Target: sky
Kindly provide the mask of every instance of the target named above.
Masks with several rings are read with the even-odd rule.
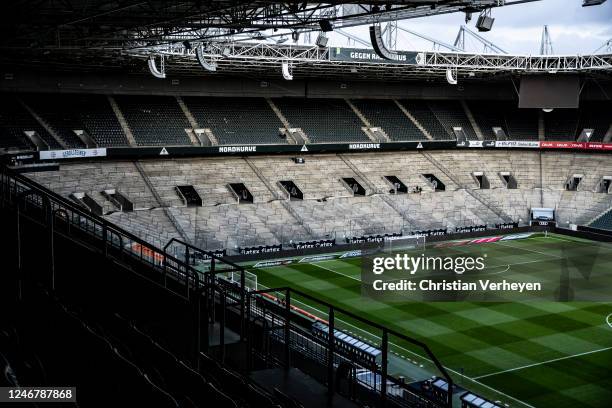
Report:
[[[478,33],[509,53],[539,55],[543,25],[548,25],[553,47],[554,54],[590,54],[608,40],[612,40],[612,0],[598,6],[582,7],[582,0],[543,0],[535,2],[494,8],[492,14],[495,20],[492,31],[485,33]],[[418,32],[453,45],[460,26],[464,24],[476,33],[475,23],[478,15],[474,15],[471,22],[465,24],[465,13],[454,13],[452,14],[400,21],[399,26]],[[398,30],[397,49],[404,50],[432,50],[432,44]],[[354,27],[346,30],[369,42],[368,27]],[[335,33],[330,38],[330,46],[349,46],[347,38]],[[482,45],[474,41],[467,41],[467,51],[482,52]]]

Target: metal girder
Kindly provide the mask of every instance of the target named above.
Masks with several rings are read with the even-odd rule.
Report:
[[[452,52],[417,52],[417,64],[402,64],[384,60],[368,63],[374,66],[396,66],[400,67],[408,65],[417,68],[449,68],[468,69],[491,71],[513,71],[520,70],[529,72],[542,71],[573,72],[591,70],[607,70],[612,69],[612,55],[590,55],[586,56],[576,55],[555,56],[551,55],[542,56],[497,54],[479,54]],[[252,44],[238,43],[208,43],[204,51],[204,55],[216,60],[224,59],[268,63],[278,63],[289,61],[296,63],[331,63],[329,49],[312,46],[275,45],[263,43]],[[195,52],[180,45],[173,45],[156,47],[155,53],[162,55],[194,57]],[[152,50],[147,50],[130,52],[131,55],[149,56]],[[364,65],[363,62],[342,61],[346,63]]]
[[[419,65],[435,68],[447,68],[470,69],[482,71],[512,71],[535,72],[580,72],[591,71],[612,70],[612,54],[606,55],[589,55],[585,56],[557,55],[530,56],[512,55],[487,55],[456,53],[421,52],[418,57]]]
[[[483,53],[486,54],[490,52],[502,54],[507,54],[507,52],[502,49],[492,42],[486,39],[480,35],[474,32],[464,25],[461,25],[459,29],[458,34],[454,43],[454,46],[459,47],[461,51],[466,51],[466,43],[465,38],[466,34],[467,34],[477,41],[483,45]]]
[[[540,73],[582,73],[597,72],[612,73],[612,55],[570,56],[529,56],[492,54],[488,55],[452,52],[415,52],[417,64],[399,63],[393,61],[379,60],[370,62],[343,60],[332,60],[329,48],[324,48],[287,45],[228,43],[208,43],[204,50],[204,55],[218,66],[215,74],[259,76],[267,75],[280,77],[282,63],[290,63],[294,79],[317,77],[353,79],[377,79],[392,80],[421,79],[438,80],[443,79],[448,69],[452,69],[460,79],[471,78],[477,79],[495,77],[501,74]],[[174,73],[207,75],[198,64],[193,50],[188,50],[181,46],[176,45],[157,48],[156,53],[167,57],[166,70]],[[128,52],[131,56],[145,59],[149,54],[141,49]]]
[[[178,41],[229,38],[240,33],[246,34],[269,29],[289,29],[301,32],[319,30],[319,21],[328,20],[338,27],[347,27],[463,11],[474,11],[532,0],[373,0],[366,4],[355,4],[349,1],[329,0],[322,2],[297,2],[214,0],[146,0],[116,0],[111,2],[100,0],[40,0],[10,1],[5,2],[0,22],[0,47],[56,47],[69,46],[86,48],[104,46],[132,47],[135,42],[157,45]]]

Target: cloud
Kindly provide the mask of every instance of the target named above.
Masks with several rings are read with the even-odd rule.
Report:
[[[612,0],[599,6],[581,7],[582,0],[542,0],[537,2],[495,8],[492,15],[496,18],[492,31],[479,34],[508,52],[520,54],[535,54],[539,52],[542,29],[544,25],[548,25],[555,53],[566,54],[589,54],[612,37]],[[463,12],[452,14],[400,21],[400,26],[429,36],[448,43],[454,43],[460,25],[465,24]],[[397,48],[411,50],[432,50],[432,44],[409,34],[399,32]],[[367,27],[356,27],[346,30],[369,42]],[[347,46],[347,39],[336,34],[331,37],[331,44],[339,46]],[[468,40],[468,51],[482,51],[482,45]],[[467,25],[472,31],[476,31],[474,24],[477,16],[473,16],[472,22]]]

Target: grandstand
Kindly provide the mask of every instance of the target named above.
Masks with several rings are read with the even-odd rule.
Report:
[[[528,10],[536,0],[392,1],[357,4],[349,2],[177,2],[27,1],[3,5],[0,69],[0,214],[5,240],[0,289],[0,371],[0,406],[9,391],[56,386],[77,397],[54,402],[58,405],[253,408],[375,407],[396,408],[520,408],[607,407],[612,399],[612,295],[612,49],[609,41],[592,54],[555,55],[543,34],[541,54],[506,52],[486,36],[500,6]],[[402,27],[401,21],[457,13],[465,23],[453,43]],[[375,260],[393,260],[395,255],[423,261],[403,276],[401,267],[374,271]],[[408,50],[398,31],[431,46]],[[451,266],[429,269],[428,259],[450,262]],[[483,281],[503,289],[461,286]],[[471,17],[480,35],[467,28]],[[470,259],[485,266],[468,269]],[[610,11],[610,3],[590,9]]]
[[[34,131],[46,142],[39,150],[86,147],[84,142],[74,131],[82,131],[92,139],[93,145],[101,147],[127,146],[132,138],[134,146],[184,146],[297,143],[284,132],[294,128],[302,129],[307,143],[340,143],[377,141],[367,129],[380,128],[390,141],[458,140],[454,130],[460,127],[468,140],[539,140],[539,134],[552,141],[577,141],[584,129],[591,129],[590,142],[602,142],[612,135],[612,125],[608,113],[612,109],[609,101],[598,102],[586,101],[584,108],[559,110],[543,114],[542,122],[536,109],[516,109],[517,100],[497,101],[453,99],[412,100],[316,98],[277,98],[267,100],[263,98],[142,96],[126,95],[103,96],[79,93],[57,97],[47,94],[9,94],[3,107],[3,145],[5,149],[28,151],[31,142],[25,132]],[[497,127],[503,131],[498,135],[494,131]]]

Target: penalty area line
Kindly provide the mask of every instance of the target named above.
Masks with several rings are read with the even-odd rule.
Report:
[[[480,379],[502,374],[521,370],[529,368],[543,365],[559,361],[570,359],[577,357],[593,354],[605,351],[612,349],[612,346],[604,348],[576,354],[562,357],[541,362],[522,366],[496,372],[472,378],[476,380]]]
[[[339,275],[355,280],[361,283],[362,282],[361,279],[356,278],[352,276],[336,271],[326,267],[322,266],[317,263],[309,263],[309,265],[312,265]]]

